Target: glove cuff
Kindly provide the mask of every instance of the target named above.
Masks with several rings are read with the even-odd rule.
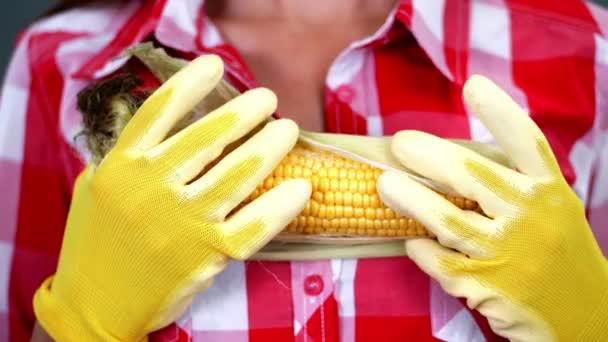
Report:
[[[38,321],[47,334],[57,341],[103,341],[116,342],[125,340],[124,338],[116,336],[103,327],[95,313],[81,306],[77,305],[76,300],[56,295],[51,289],[54,279],[54,275],[45,280],[35,293],[33,301],[34,311]],[[147,341],[147,337],[132,340]]]

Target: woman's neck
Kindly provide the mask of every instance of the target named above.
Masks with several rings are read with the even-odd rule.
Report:
[[[217,26],[225,41],[234,46],[240,53],[261,85],[269,88],[276,92],[279,100],[278,111],[285,117],[292,118],[303,128],[313,130],[323,130],[324,115],[324,86],[328,69],[340,52],[353,42],[371,35],[384,23],[394,4],[393,0],[304,0],[219,0],[206,2],[206,13]]]
[[[306,0],[225,0],[221,1],[207,1],[208,7],[211,11],[210,16],[219,16],[225,19],[246,20],[277,20],[294,27],[304,27],[308,29],[312,26],[331,24],[344,19],[353,20],[367,20],[380,17],[384,18],[394,5],[395,0]]]

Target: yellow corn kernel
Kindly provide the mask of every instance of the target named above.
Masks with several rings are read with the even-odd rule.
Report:
[[[299,142],[283,161],[275,169],[271,176],[265,179],[242,204],[250,202],[279,184],[286,179],[295,178],[305,178],[310,180],[313,190],[309,202],[299,216],[285,228],[288,233],[360,236],[395,237],[435,236],[429,232],[421,224],[410,218],[401,216],[383,204],[376,191],[376,181],[383,171],[364,163],[340,157],[331,152],[310,147]],[[482,212],[476,202],[465,198],[445,195],[446,199],[462,209]]]
[[[324,196],[322,191],[316,191],[312,193],[312,199],[317,202],[319,203],[323,203],[324,201]]]
[[[310,211],[311,203],[310,200],[305,207],[302,213],[300,214],[306,216],[310,215]]]
[[[327,192],[324,197],[324,204],[331,206],[335,205],[335,197],[333,192]]]
[[[374,194],[370,196],[370,201],[369,205],[374,208],[379,208],[381,203],[377,194]]]
[[[326,207],[326,218],[330,220],[334,219],[336,217],[335,212],[335,206],[331,205]]]
[[[342,195],[343,199],[343,205],[348,206],[352,206],[353,197],[351,192],[347,192]]]
[[[371,208],[369,204],[370,204],[370,199],[369,201],[370,195],[368,194],[363,194],[362,197],[362,206],[365,208]]]
[[[343,194],[340,192],[336,193],[334,193],[334,197],[335,205],[342,206],[343,204]]]
[[[374,209],[367,207],[369,208],[365,208],[365,217],[368,219],[372,220],[376,218],[376,213]]]
[[[376,219],[381,220],[385,219],[385,210],[382,208],[374,208],[374,209],[376,213]]]
[[[318,202],[313,200],[314,201],[310,201],[311,206],[310,215],[313,217],[318,217],[319,213],[319,206],[320,206]]]

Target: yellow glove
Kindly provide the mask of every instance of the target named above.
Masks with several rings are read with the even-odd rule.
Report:
[[[394,153],[406,167],[452,188],[468,198],[476,200],[489,217],[459,209],[434,192],[399,173],[387,172],[378,179],[378,190],[383,201],[399,213],[413,217],[437,235],[438,240],[418,239],[405,242],[408,255],[424,271],[439,282],[446,292],[454,296],[466,298],[469,307],[477,309],[488,318],[491,327],[497,334],[515,341],[608,341],[608,262],[602,254],[586,220],[584,207],[562,176],[554,155],[541,131],[513,100],[490,81],[475,75],[465,85],[464,96],[469,107],[489,129],[498,143],[512,160],[519,172],[504,167],[468,150],[431,135],[413,131],[400,132],[394,138],[392,148]]]
[[[97,167],[88,166],[77,179],[56,275],[46,280],[38,290],[34,299],[35,312],[41,325],[55,339],[61,341],[128,341],[145,340],[148,333],[172,322],[180,315],[196,293],[208,287],[213,277],[225,267],[229,258],[244,259],[253,254],[289,223],[304,207],[310,195],[310,184],[303,180],[286,181],[255,201],[228,216],[274,169],[296,142],[299,129],[291,120],[274,120],[198,178],[198,174],[218,157],[225,146],[244,136],[274,112],[277,103],[274,94],[266,89],[252,90],[236,98],[175,135],[165,139],[174,124],[204,98],[223,76],[223,65],[217,56],[203,56],[193,61],[156,91],[134,115],[113,149]]]

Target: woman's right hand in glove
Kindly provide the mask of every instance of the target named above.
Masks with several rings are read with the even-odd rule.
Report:
[[[274,169],[297,141],[298,127],[290,120],[273,121],[198,177],[201,171],[218,157],[227,145],[243,137],[273,113],[276,107],[275,94],[265,89],[251,90],[222,106],[173,136],[166,138],[172,127],[211,91],[222,77],[223,65],[218,56],[206,55],[196,59],[155,91],[135,114],[111,151],[98,166],[89,165],[77,179],[56,274],[45,281],[35,294],[34,305],[39,324],[56,340],[89,340],[122,341],[145,340],[148,333],[172,322],[180,315],[196,293],[207,288],[215,275],[225,267],[229,258],[245,259],[257,251],[288,224],[304,207],[310,195],[310,184],[303,180],[289,180],[227,217]]]

